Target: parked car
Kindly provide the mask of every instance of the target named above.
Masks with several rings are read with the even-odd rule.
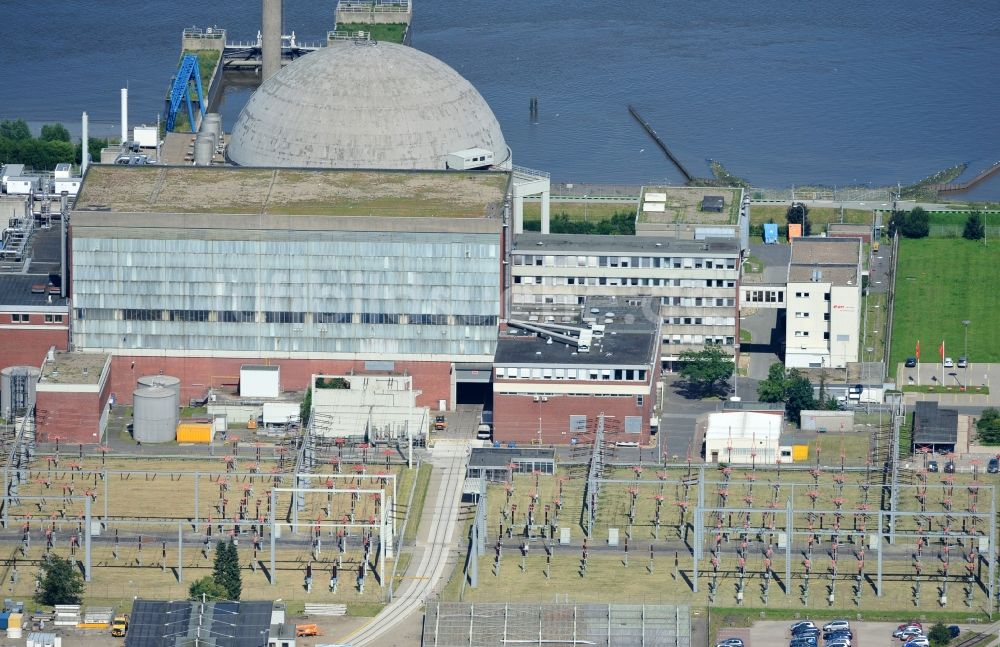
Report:
[[[906,642],[923,635],[922,629],[913,627],[909,627],[901,632],[896,637],[902,642]]]
[[[717,643],[715,647],[744,647],[744,643],[742,639],[736,638],[728,638]]]
[[[809,637],[807,638],[794,638],[789,642],[789,647],[818,647],[817,639],[814,637]]]
[[[987,473],[995,474],[1000,472],[1000,459],[994,457],[989,460],[987,467]]]
[[[909,627],[914,627],[918,629],[922,630],[922,623],[918,621],[910,621],[905,623],[901,624],[897,627],[897,630],[903,630]]]
[[[853,634],[848,630],[829,632],[823,635],[825,644],[829,644],[829,642],[837,640],[847,640],[849,643],[853,638]]]
[[[824,643],[824,647],[852,647],[850,640],[846,639],[832,639]]]
[[[917,363],[917,361],[916,357],[907,357],[904,363],[904,367],[911,368],[916,367]]]
[[[922,633],[922,626],[918,623],[908,623],[899,626],[896,631],[893,632],[893,637],[898,638],[902,638],[906,634],[918,635]]]
[[[444,415],[437,415],[435,418],[434,424],[433,426],[435,431],[444,431],[447,427],[447,423],[446,419]]]
[[[960,635],[960,627],[956,625],[951,625],[948,627],[950,639],[954,639]]]
[[[955,473],[956,468],[954,462],[952,461],[947,461],[945,464],[944,468],[944,472],[947,473]]]
[[[954,362],[952,358],[950,357],[945,357],[944,362],[943,364],[944,368],[954,368]]]
[[[850,626],[848,621],[844,620],[834,620],[825,624],[822,628],[823,632],[827,633],[840,630],[850,630]]]
[[[803,629],[817,629],[816,625],[811,621],[807,620],[793,623],[790,628],[790,632],[794,635],[799,631]]]
[[[958,358],[957,367],[960,368],[967,368],[968,364],[968,358],[965,356],[961,356]]]
[[[922,635],[916,637],[905,643],[904,647],[929,647],[929,641],[927,637]]]
[[[938,472],[939,470],[938,462],[936,460],[932,460],[927,462],[927,468],[928,472]]]

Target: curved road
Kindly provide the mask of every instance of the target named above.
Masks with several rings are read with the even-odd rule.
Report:
[[[450,548],[454,545],[454,532],[463,488],[469,449],[467,444],[439,444],[433,448],[432,463],[440,474],[438,487],[431,509],[426,504],[421,516],[421,529],[417,544],[420,555],[416,568],[408,567],[404,582],[393,601],[387,606],[365,626],[340,641],[358,647],[369,645],[393,631],[394,627],[414,613],[422,613],[423,603],[434,591],[445,573]]]

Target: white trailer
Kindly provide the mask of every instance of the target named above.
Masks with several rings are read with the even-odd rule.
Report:
[[[54,193],[58,195],[65,191],[67,192],[69,196],[76,196],[78,193],[82,182],[82,178],[76,177],[70,177],[68,178],[56,178],[54,181]]]
[[[291,423],[298,423],[300,418],[300,405],[296,403],[278,402],[268,402],[263,404],[262,423],[266,426],[282,426]]]
[[[454,152],[447,155],[446,160],[446,164],[447,168],[455,170],[466,170],[489,167],[494,164],[494,153],[489,150],[481,148],[472,148]]]
[[[41,183],[39,176],[21,176],[17,177],[12,177],[6,181],[6,193],[13,195],[26,195],[30,193],[39,191]]]
[[[0,167],[0,188],[3,192],[7,192],[7,183],[10,179],[24,175],[25,165],[21,164],[7,164]]]
[[[58,180],[63,179],[69,179],[71,176],[71,165],[68,163],[60,163],[55,166],[54,173],[54,179]]]
[[[158,132],[156,126],[135,126],[133,129],[133,141],[137,143],[139,147],[146,148],[156,148],[158,143]]]

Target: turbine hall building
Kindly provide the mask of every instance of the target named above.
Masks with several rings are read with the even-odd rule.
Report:
[[[94,166],[90,170],[71,216],[72,349],[112,355],[111,382],[119,402],[128,402],[137,376],[162,373],[180,377],[183,400],[203,396],[207,389],[231,383],[244,363],[280,364],[284,390],[306,388],[312,374],[411,374],[421,406],[452,407],[464,367],[493,362],[503,299],[502,265],[510,176],[507,172],[307,170],[265,168]]]

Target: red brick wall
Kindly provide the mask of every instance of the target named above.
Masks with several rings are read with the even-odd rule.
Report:
[[[636,441],[642,444],[647,442],[650,436],[649,421],[653,399],[652,389],[643,399],[643,406],[637,406],[635,396],[624,397],[585,397],[561,395],[547,395],[548,401],[535,402],[532,395],[519,395],[494,393],[494,440],[505,442],[511,440],[521,443],[527,443],[538,439],[539,420],[541,416],[541,441],[546,444],[569,444],[574,435],[569,433],[569,415],[586,415],[588,419],[588,430],[595,430],[597,418],[602,412],[608,417],[605,428],[608,433],[608,440]],[[640,434],[626,434],[618,432],[623,428],[625,416],[642,416],[642,426]],[[538,390],[545,393],[548,383],[538,384]],[[581,436],[581,441],[590,440]]]
[[[52,329],[26,329],[8,328],[0,329],[0,368],[18,365],[24,365],[40,367],[47,351],[53,346],[60,350],[66,350],[68,341],[68,331],[53,324]],[[42,318],[41,313],[32,316]],[[9,315],[1,315],[5,317],[9,322]]]
[[[97,433],[101,414],[101,393],[38,392],[36,402],[36,417],[38,434],[40,442],[52,442],[56,436],[68,444],[85,443],[99,443],[99,436],[93,436]]]
[[[141,376],[160,373],[177,377],[182,381],[181,404],[186,404],[190,399],[203,397],[209,387],[237,391],[241,364],[268,364],[263,360],[248,358],[172,357],[117,356],[112,359],[112,390],[116,395],[117,403],[131,404],[137,380]],[[413,375],[414,388],[422,392],[417,399],[418,405],[437,408],[438,400],[443,399],[451,406],[451,365],[447,362],[407,362],[395,361],[395,373]],[[311,376],[319,373],[334,374],[364,373],[364,361],[279,359],[268,362],[281,367],[281,388],[286,391],[305,389]]]

